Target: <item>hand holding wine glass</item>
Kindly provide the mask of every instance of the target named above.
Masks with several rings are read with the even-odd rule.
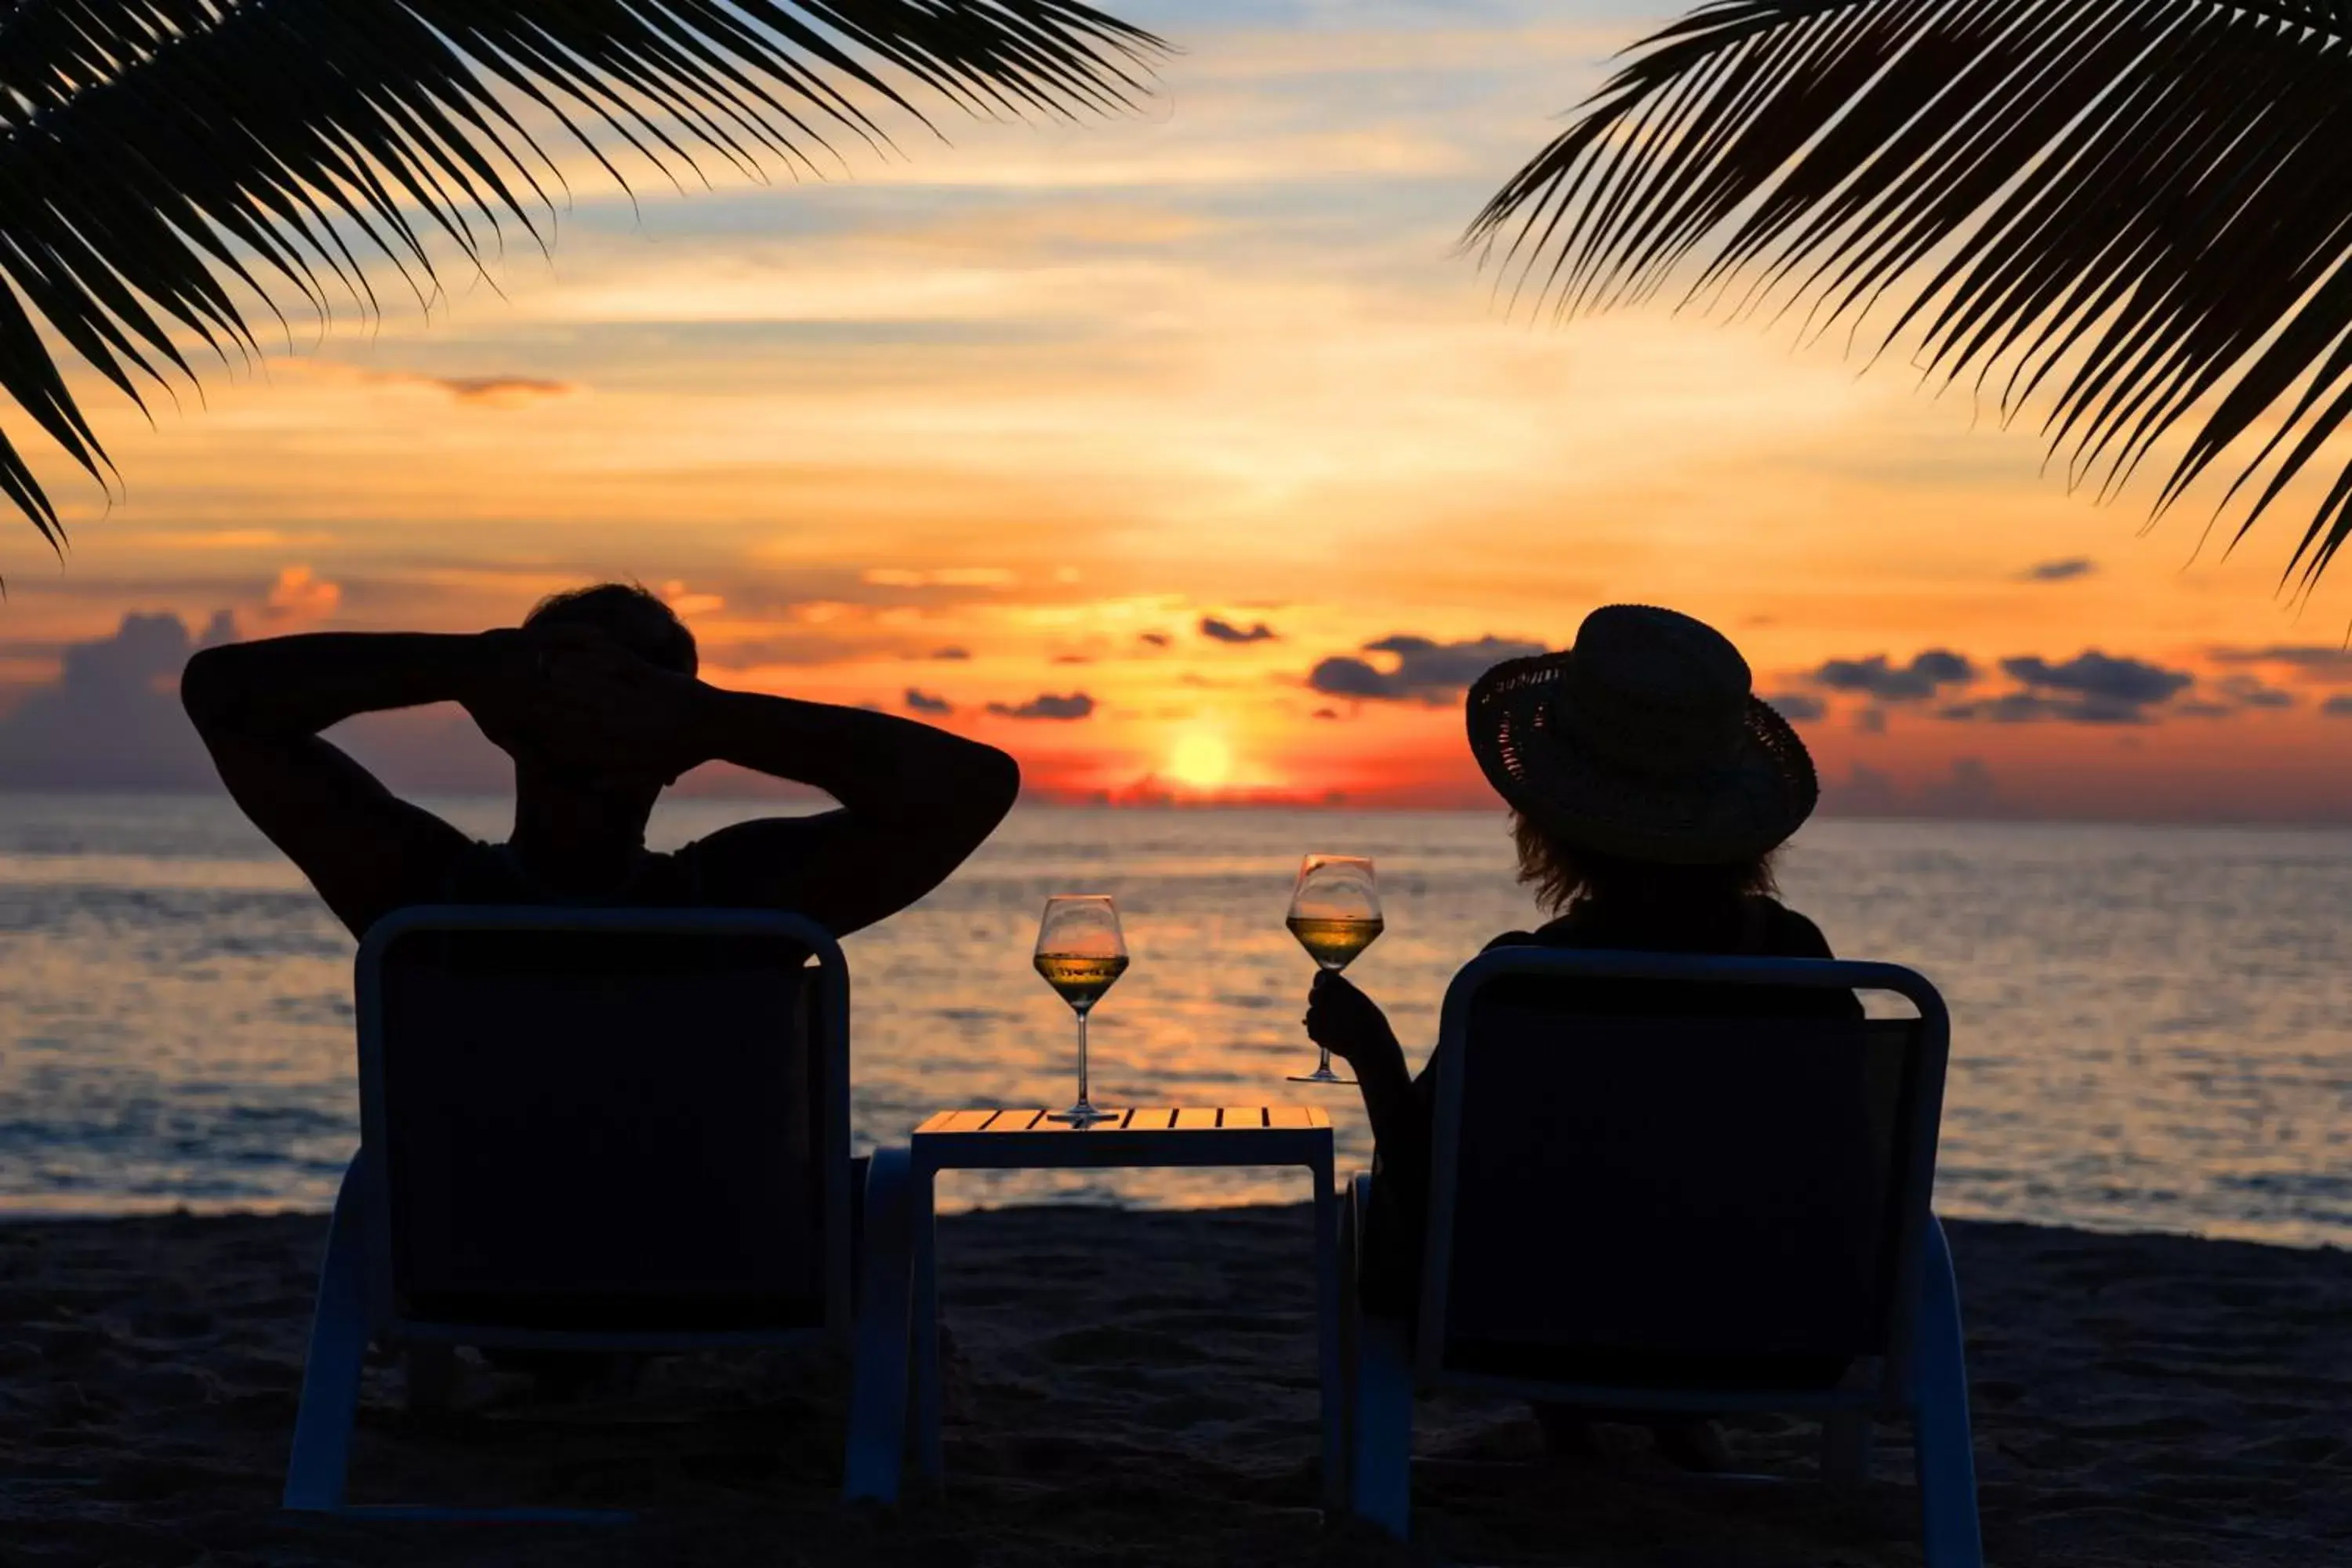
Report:
[[[1381,935],[1384,928],[1372,860],[1361,858],[1310,854],[1303,859],[1295,886],[1286,923],[1292,933],[1325,972],[1338,973]],[[1349,1084],[1332,1072],[1330,1049],[1322,1047],[1318,1068],[1313,1074],[1291,1076],[1290,1081],[1326,1084]]]
[[[1117,1113],[1096,1109],[1089,1100],[1087,1024],[1092,1007],[1129,967],[1129,962],[1114,901],[1108,896],[1056,895],[1046,900],[1033,961],[1039,973],[1072,1007],[1077,1018],[1077,1098],[1068,1110],[1050,1113],[1049,1119],[1082,1128]]]

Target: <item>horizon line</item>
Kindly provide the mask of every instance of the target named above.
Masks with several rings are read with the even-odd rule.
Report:
[[[1350,799],[1337,794],[1284,798],[1261,795],[1160,795],[1142,796],[1098,792],[1041,789],[1023,795],[1015,806],[1058,811],[1166,812],[1326,812],[1342,814],[1411,816],[1499,816],[1508,808],[1501,801],[1475,805]],[[2352,811],[2340,817],[2140,816],[1987,812],[1951,814],[1841,810],[1832,806],[1819,810],[1811,820],[2017,826],[2262,829],[2280,831],[2352,830]],[[213,800],[233,805],[225,791],[181,786],[30,786],[0,783],[0,798]],[[667,803],[764,802],[779,805],[813,805],[828,798],[816,792],[776,790],[674,791],[661,797]],[[406,796],[422,802],[510,803],[509,792],[421,790]]]

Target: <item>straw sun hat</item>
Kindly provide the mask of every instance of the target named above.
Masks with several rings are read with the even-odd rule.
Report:
[[[1468,692],[1466,720],[1471,747],[1491,784],[1523,816],[1575,846],[1629,858],[1683,864],[1730,863],[1759,857],[1788,838],[1811,812],[1820,794],[1815,771],[1802,742],[1779,712],[1752,695],[1750,668],[1730,641],[1697,619],[1654,606],[1612,605],[1594,610],[1582,623],[1571,650],[1505,661],[1484,673]]]

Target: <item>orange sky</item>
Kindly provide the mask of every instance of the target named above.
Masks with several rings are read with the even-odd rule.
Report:
[[[1795,697],[1836,805],[1860,810],[2253,818],[2342,817],[2352,710],[2346,586],[2295,605],[2275,596],[2291,516],[2223,562],[2192,506],[2143,536],[2144,495],[2101,509],[2041,475],[2033,435],[1972,421],[1966,389],[1933,397],[1895,361],[1871,374],[1782,328],[1638,311],[1555,329],[1507,312],[1453,242],[1473,210],[1661,9],[1475,5],[1153,5],[1126,10],[1180,43],[1159,100],[1129,122],[1038,129],[941,121],[952,146],[909,133],[897,160],[859,155],[835,183],[676,193],[648,178],[635,210],[581,167],[552,263],[517,247],[489,283],[457,278],[429,316],[396,303],[142,421],[95,384],[86,395],[130,486],[114,506],[52,463],[75,542],[61,565],[21,526],[0,533],[0,710],[55,680],[65,647],[108,637],[128,611],[172,612],[194,629],[226,608],[246,634],[307,626],[465,628],[513,620],[541,593],[598,576],[635,577],[669,594],[701,637],[711,678],[741,686],[921,710],[1013,750],[1038,792],[1469,804],[1485,798],[1459,737],[1458,687],[1364,646],[1388,638],[1561,644],[1595,603],[1666,603],[1716,622],[1748,652],[1761,690]],[[1821,679],[1825,662],[1958,652],[1976,673],[1911,698]],[[2146,667],[2160,698],[2090,702],[2088,649]],[[1385,695],[1318,691],[1311,674],[1329,658],[1362,659]]]

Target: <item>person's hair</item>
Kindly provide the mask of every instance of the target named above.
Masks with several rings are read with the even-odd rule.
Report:
[[[1779,891],[1774,869],[1778,848],[1747,859],[1725,863],[1685,865],[1639,859],[1601,852],[1573,843],[1515,810],[1511,826],[1517,859],[1517,880],[1531,889],[1538,906],[1557,916],[1580,900],[1596,900],[1612,904],[1633,903],[1652,908],[1703,908],[1728,903],[1749,894],[1773,895]]]
[[[635,655],[661,668],[689,677],[698,672],[698,652],[693,635],[666,602],[638,584],[604,583],[546,596],[526,616],[523,626],[581,625],[595,626]]]

